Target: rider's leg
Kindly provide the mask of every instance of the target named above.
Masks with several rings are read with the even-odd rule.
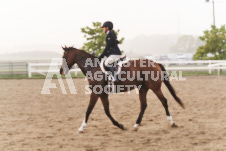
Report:
[[[121,55],[110,55],[105,61],[105,65],[109,71],[111,71],[113,77],[112,81],[114,82],[118,80],[117,79],[115,75],[116,75],[113,67],[113,63],[119,60]]]
[[[115,76],[115,72],[113,66],[107,66],[107,70],[108,68],[109,72],[110,70],[113,77],[112,81],[115,82],[119,81],[118,80],[116,74]]]

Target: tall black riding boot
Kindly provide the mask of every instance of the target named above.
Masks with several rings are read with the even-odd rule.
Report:
[[[115,77],[115,72],[113,67],[107,67],[108,70],[111,71],[112,75],[113,76],[115,80],[112,82],[117,82],[118,80],[116,75]]]

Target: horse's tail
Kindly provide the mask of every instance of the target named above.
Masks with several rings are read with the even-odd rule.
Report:
[[[169,76],[167,72],[166,71],[166,70],[162,64],[159,64],[160,67],[162,71],[164,71],[167,77],[167,79],[164,78],[163,80],[165,81],[163,81],[166,86],[169,90],[171,94],[174,98],[180,105],[182,108],[185,108],[183,103],[179,97],[178,98],[174,89],[170,83],[169,80]]]

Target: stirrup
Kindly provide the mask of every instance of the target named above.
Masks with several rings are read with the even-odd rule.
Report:
[[[115,77],[110,74],[108,77],[109,82],[113,83],[116,82],[116,79],[114,78]]]

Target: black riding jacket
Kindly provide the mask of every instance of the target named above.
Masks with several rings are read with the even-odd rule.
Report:
[[[111,55],[121,55],[121,52],[118,46],[119,40],[118,42],[117,37],[114,31],[112,30],[110,30],[106,37],[106,46],[103,52],[100,56],[99,58],[103,58],[104,56],[109,57]]]

